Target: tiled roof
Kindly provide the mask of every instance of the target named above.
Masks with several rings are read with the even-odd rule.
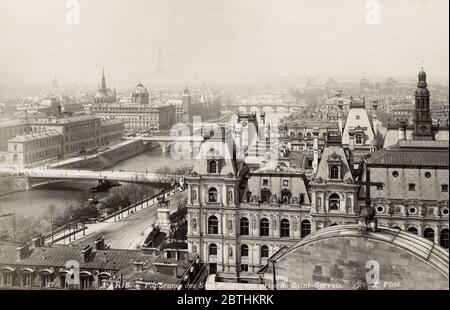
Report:
[[[383,149],[370,154],[368,157],[368,163],[373,165],[394,166],[423,166],[444,167],[449,168],[449,154],[448,150],[412,149],[406,149],[394,148],[392,149]]]
[[[56,246],[57,245],[36,248],[30,251],[29,255],[20,260],[17,260],[17,245],[8,245],[4,246],[0,246],[0,260],[3,265],[14,265],[18,264],[23,265],[37,266],[60,267],[64,268],[67,261],[74,260],[80,262],[80,268],[95,269],[114,269],[118,270],[133,264],[134,261],[146,261],[153,258],[147,255],[143,255],[140,250],[124,250],[114,249],[93,251],[88,261],[84,263],[81,259],[81,251],[84,249],[80,247]]]

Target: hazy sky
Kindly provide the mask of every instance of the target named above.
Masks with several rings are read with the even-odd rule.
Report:
[[[140,80],[149,83],[153,82],[160,46],[163,66],[167,78],[191,81],[195,78],[202,81],[219,80],[242,82],[264,76],[340,76],[344,75],[367,76],[415,76],[423,61],[429,77],[448,77],[449,39],[449,0],[380,0],[380,24],[366,23],[367,0],[80,0],[80,25],[66,24],[66,0],[0,0],[0,81],[4,84],[22,82],[48,84],[55,73],[62,84],[79,81],[98,85],[103,65],[107,73],[107,82],[123,87],[132,86]]]

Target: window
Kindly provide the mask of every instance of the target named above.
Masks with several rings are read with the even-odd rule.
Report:
[[[338,194],[334,193],[329,196],[329,210],[339,210],[340,200],[340,198]]]
[[[427,173],[426,171],[424,175],[426,178],[430,178],[431,177],[431,173],[427,171]]]
[[[409,188],[409,191],[415,191],[415,184],[414,183],[410,183],[408,184]]]
[[[22,277],[22,286],[32,286],[32,278],[33,278],[31,274],[23,274]]]
[[[42,275],[41,278],[41,287],[48,287],[52,284],[50,284],[52,281],[52,276],[50,275]]]
[[[441,187],[441,191],[444,192],[448,192],[448,184],[442,184]]]
[[[289,190],[285,189],[284,188],[281,192],[282,203],[286,204],[290,202],[291,194],[291,192]]]
[[[444,228],[446,229],[442,229],[440,235],[440,245],[444,248],[449,249],[449,233],[448,229]]]
[[[211,234],[218,234],[218,220],[216,216],[210,216],[208,219],[208,233]]]
[[[249,221],[246,217],[240,219],[240,234],[243,235],[249,235]]]
[[[217,245],[213,243],[214,244],[210,244],[209,249],[209,255],[216,256],[217,256]]]
[[[423,233],[424,238],[425,238],[433,242],[434,242],[434,230],[431,228],[426,228]]]
[[[213,187],[209,189],[208,194],[208,202],[217,202],[217,189]]]
[[[398,177],[399,174],[398,171],[393,171],[392,174],[393,177]]]
[[[306,168],[312,168],[313,162],[313,160],[312,159],[308,159],[307,161]]]
[[[334,165],[330,167],[330,179],[335,180],[340,179],[339,167],[336,165]]]
[[[418,235],[418,231],[415,227],[411,227],[409,228],[408,228],[407,232],[408,230],[408,232],[413,234]]]
[[[355,115],[356,120],[360,120],[360,115]]]
[[[91,288],[92,280],[92,278],[90,276],[80,277],[80,288],[84,290],[87,290]]]
[[[289,180],[283,180],[283,186],[285,187],[289,186]]]
[[[2,276],[3,280],[3,285],[12,286],[12,282],[13,274],[12,272],[3,272]]]
[[[244,245],[241,246],[241,257],[248,257],[248,253],[249,251],[248,246],[244,244]]]
[[[280,227],[280,235],[282,238],[285,237],[289,237],[290,235],[290,229],[289,220],[285,219],[284,218],[281,222]]]
[[[269,220],[265,218],[262,218],[260,222],[260,236],[269,236]]]
[[[263,179],[263,186],[268,186],[269,180],[267,179]]]
[[[305,200],[305,194],[304,193],[300,193],[300,197],[299,202],[300,204],[304,204]]]
[[[262,202],[269,202],[269,200],[271,196],[271,192],[267,188],[263,188],[261,191],[261,198]]]
[[[261,247],[261,258],[268,258],[269,256],[269,250],[268,246],[264,245],[262,246]]]
[[[248,264],[241,264],[241,272],[248,272]]]
[[[355,143],[359,145],[363,144],[363,138],[362,134],[358,133],[356,134],[355,135]]]
[[[301,236],[302,238],[310,234],[311,232],[311,224],[309,220],[303,220],[301,223]]]
[[[217,165],[216,161],[213,160],[209,162],[209,173],[217,173]]]

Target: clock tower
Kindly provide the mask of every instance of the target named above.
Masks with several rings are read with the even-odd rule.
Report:
[[[430,108],[430,96],[429,92],[427,88],[426,74],[422,67],[422,69],[418,75],[418,79],[417,88],[415,92],[415,109],[413,121],[414,123],[414,140],[433,140],[432,126],[432,122]]]

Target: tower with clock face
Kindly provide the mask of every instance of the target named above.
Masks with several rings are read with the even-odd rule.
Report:
[[[433,140],[432,125],[432,121],[430,109],[430,94],[427,88],[426,75],[422,68],[418,75],[418,80],[417,88],[415,92],[415,101],[414,124],[414,140]]]

